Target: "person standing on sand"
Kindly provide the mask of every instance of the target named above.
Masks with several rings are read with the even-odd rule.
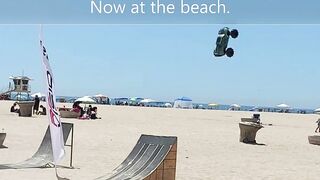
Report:
[[[33,110],[33,114],[38,114],[39,107],[40,101],[40,97],[39,99],[38,95],[36,95],[34,101],[35,101],[34,104]]]
[[[317,127],[315,131],[316,133],[318,129],[319,134],[320,132],[320,118],[315,122],[317,123]]]

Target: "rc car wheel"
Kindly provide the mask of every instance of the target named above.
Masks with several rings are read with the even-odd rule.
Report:
[[[234,50],[232,48],[228,48],[226,51],[226,55],[229,57],[232,57],[234,54]]]
[[[239,34],[238,30],[234,29],[230,32],[231,37],[233,38],[237,38]]]

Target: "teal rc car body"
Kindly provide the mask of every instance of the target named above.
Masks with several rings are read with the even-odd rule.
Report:
[[[214,51],[214,56],[219,57],[226,55],[229,57],[231,57],[234,55],[234,51],[232,48],[228,48],[228,44],[230,36],[233,38],[237,38],[239,34],[238,31],[239,30],[234,29],[230,31],[231,30],[227,27],[223,27],[225,28],[220,29],[218,33],[218,36],[216,42],[216,47]]]

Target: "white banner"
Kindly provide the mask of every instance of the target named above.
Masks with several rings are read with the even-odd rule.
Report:
[[[45,74],[46,86],[46,96],[47,108],[49,112],[48,114],[51,137],[52,146],[53,152],[53,156],[55,164],[56,164],[63,158],[65,154],[64,145],[64,141],[62,128],[62,124],[60,120],[58,109],[56,106],[55,85],[54,83],[52,71],[49,63],[49,59],[46,48],[45,47],[42,40],[40,40],[40,44],[42,57],[43,66]]]

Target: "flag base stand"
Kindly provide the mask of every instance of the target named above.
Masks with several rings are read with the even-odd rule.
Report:
[[[70,158],[69,167],[70,169],[74,169],[73,164],[73,157],[74,141],[74,125],[73,123],[69,123],[67,124],[71,125],[71,140],[70,144],[65,144],[65,146],[70,147]]]

